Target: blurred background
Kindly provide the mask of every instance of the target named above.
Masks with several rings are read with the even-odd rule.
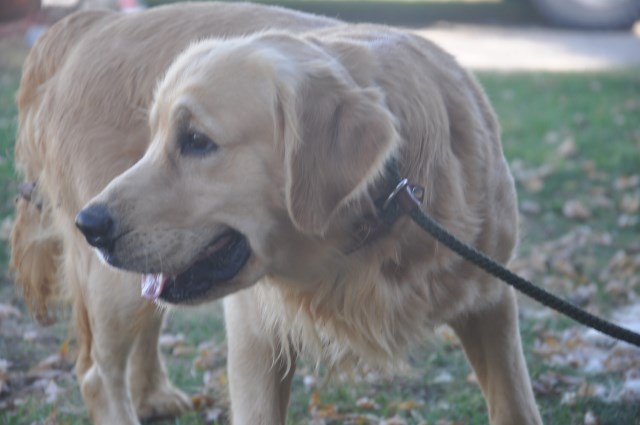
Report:
[[[357,22],[375,22],[405,27],[441,45],[475,73],[489,96],[500,119],[504,149],[518,186],[521,219],[521,244],[511,269],[589,310],[640,332],[640,24],[640,0],[282,0],[262,1]],[[413,369],[404,376],[388,381],[372,373],[357,376],[355,382],[324,383],[322,371],[302,362],[296,374],[290,410],[289,424],[467,425],[487,423],[486,409],[476,381],[452,332],[444,326],[436,331],[436,343],[416,352],[411,362]],[[521,299],[521,325],[524,347],[545,424],[608,425],[640,424],[640,351],[589,331],[525,299]],[[49,328],[38,327],[30,318],[7,270],[8,251],[5,243],[0,248],[0,424],[89,424],[73,375],[74,341],[64,318]],[[163,0],[0,0],[0,239],[6,242],[11,226],[17,182],[11,162],[17,122],[14,100],[23,60],[38,36],[57,20],[78,9],[107,8],[131,13],[170,2]],[[160,342],[174,383],[191,394],[197,410],[179,419],[158,422],[164,424],[227,424],[225,336],[219,303],[192,310],[181,310],[170,314]]]

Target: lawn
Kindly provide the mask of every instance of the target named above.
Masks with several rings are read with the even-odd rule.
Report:
[[[479,75],[502,123],[504,148],[517,180],[522,214],[521,247],[513,268],[542,285],[595,312],[609,316],[638,301],[640,266],[640,72],[634,71],[594,74],[504,74],[486,73]],[[458,345],[447,329],[438,331],[438,343],[414,354],[411,373],[388,381],[374,375],[358,376],[355,381],[326,383],[303,363],[295,376],[289,424],[342,424],[487,424],[486,411],[480,391]],[[521,325],[525,350],[545,424],[577,424],[623,425],[640,423],[640,395],[638,390],[640,358],[639,352],[601,340],[572,323],[522,299]],[[42,330],[30,321],[19,298],[14,293],[9,276],[4,271],[0,285],[0,424],[88,424],[67,357],[65,324]],[[200,410],[162,424],[199,424],[226,423],[225,346],[220,304],[180,311],[170,314],[162,341],[172,379],[193,396]],[[11,164],[13,139],[16,128],[13,97],[18,84],[19,69],[5,64],[0,70],[0,222],[10,216],[16,183]],[[6,271],[6,249],[0,259]]]

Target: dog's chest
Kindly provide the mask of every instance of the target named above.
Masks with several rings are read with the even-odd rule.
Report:
[[[428,311],[433,310],[434,295],[430,286],[411,281],[399,283],[384,281],[381,273],[372,273],[369,279],[357,281],[351,280],[318,283],[313,290],[304,292],[294,291],[276,282],[265,282],[254,289],[258,298],[265,332],[272,334],[282,348],[290,346],[302,355],[332,368],[349,368],[362,365],[385,371],[396,369],[403,366],[409,351],[414,347],[427,341],[432,332],[435,323]]]

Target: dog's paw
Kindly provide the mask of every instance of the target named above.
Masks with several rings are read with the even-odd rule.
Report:
[[[185,393],[177,389],[170,384],[166,384],[157,389],[146,397],[140,404],[137,409],[137,413],[139,418],[144,421],[179,416],[185,412],[193,408],[191,400]]]

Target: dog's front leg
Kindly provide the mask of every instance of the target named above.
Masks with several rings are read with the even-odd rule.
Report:
[[[136,334],[135,323],[136,313],[140,305],[137,287],[128,275],[105,268],[95,256],[91,256],[84,296],[90,329],[87,348],[90,353],[90,361],[86,370],[79,370],[79,381],[83,398],[93,422],[97,425],[139,425],[127,380],[127,363]]]
[[[191,401],[187,395],[173,386],[168,377],[158,345],[163,318],[163,311],[154,304],[140,298],[140,308],[136,313],[136,338],[129,360],[128,375],[132,398],[136,406],[138,417],[142,420],[177,416],[192,408]]]
[[[538,425],[542,423],[534,397],[522,349],[518,325],[517,306],[514,291],[506,287],[499,301],[485,310],[465,316],[451,323],[463,346],[477,377],[488,405],[491,425]]]
[[[279,346],[276,342],[269,339],[273,335],[266,335],[260,324],[259,309],[252,290],[240,292],[224,299],[228,349],[228,373],[233,425],[285,425],[291,385],[295,369],[295,358],[291,358],[290,366],[283,358],[277,358]]]

